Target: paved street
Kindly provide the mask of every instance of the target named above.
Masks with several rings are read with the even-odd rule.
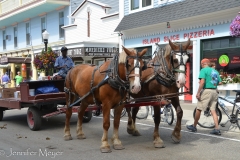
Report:
[[[1,127],[6,124],[6,128],[0,129],[0,148],[1,160],[35,160],[56,159],[60,160],[93,159],[123,159],[130,160],[141,159],[145,160],[174,159],[216,159],[239,159],[240,153],[237,151],[240,150],[240,135],[238,129],[221,128],[222,136],[214,136],[209,134],[209,130],[198,127],[198,132],[194,133],[188,132],[185,125],[193,123],[192,115],[192,111],[195,105],[183,103],[184,114],[182,122],[182,139],[180,144],[174,144],[170,136],[175,122],[172,127],[164,123],[161,124],[160,131],[161,137],[165,144],[165,148],[158,149],[154,148],[152,142],[153,122],[150,115],[147,120],[138,120],[137,127],[142,135],[139,137],[135,137],[128,135],[126,131],[127,117],[122,117],[120,128],[120,138],[125,148],[124,150],[112,150],[112,153],[106,154],[102,154],[99,149],[102,135],[102,120],[101,116],[97,117],[93,117],[89,123],[84,124],[83,128],[86,135],[87,139],[83,140],[76,139],[76,122],[77,116],[73,115],[71,122],[71,128],[73,140],[69,141],[63,141],[63,130],[65,118],[64,115],[60,115],[43,121],[43,128],[39,131],[30,131],[27,125],[26,118],[26,109],[22,110],[7,111],[2,122],[0,122]],[[112,125],[109,132],[109,143],[112,133]]]

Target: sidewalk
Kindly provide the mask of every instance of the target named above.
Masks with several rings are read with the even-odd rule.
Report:
[[[183,110],[183,111],[182,125],[189,125],[193,124],[194,121],[193,116],[193,111],[197,105],[195,102],[195,104],[188,102],[180,101],[181,106]],[[236,124],[231,124],[232,123],[228,122],[225,127],[223,127],[220,125],[219,124],[220,130],[230,132],[235,132],[240,133],[240,131]],[[222,112],[222,119],[220,124],[227,121],[227,117],[225,113]],[[176,119],[176,113],[174,118]],[[199,125],[198,128],[200,127]],[[202,129],[204,129],[203,127]]]
[[[181,124],[182,124],[182,127],[186,128],[186,125],[190,125],[193,124],[194,120],[193,116],[193,112],[197,105],[196,103],[194,104],[189,102],[181,101],[180,100],[180,104],[182,108],[183,112],[183,116]],[[220,125],[219,126],[221,131],[228,132],[240,133],[240,131],[236,124],[231,124],[229,121],[224,128]],[[220,124],[225,122],[227,121],[227,116],[222,111],[222,119]],[[173,126],[175,126],[177,118],[176,115],[175,109],[173,109],[174,111],[174,119]],[[146,118],[151,121],[153,120],[150,112],[149,111],[149,116]],[[199,126],[197,126],[197,128],[205,130],[212,130],[208,128],[203,128]]]

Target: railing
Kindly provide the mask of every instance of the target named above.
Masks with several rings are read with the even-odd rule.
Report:
[[[2,1],[0,0],[0,15],[15,9],[16,8],[17,8],[30,2],[35,1],[37,0],[2,0]]]

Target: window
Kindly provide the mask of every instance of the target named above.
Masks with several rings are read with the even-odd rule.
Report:
[[[2,32],[3,38],[3,50],[7,49],[6,48],[6,32],[4,31]]]
[[[151,0],[142,0],[142,7],[150,6],[151,4]]]
[[[238,44],[240,38],[232,37],[225,37],[223,38],[218,38],[205,40],[201,41],[203,42],[202,54],[202,58],[207,58],[216,63],[216,68],[219,72],[221,70],[230,74],[234,73],[236,74],[240,74],[240,57],[239,52],[240,48],[240,44]],[[221,56],[223,56],[228,57],[228,61],[227,65],[222,65]]]
[[[17,48],[18,47],[17,34],[17,27],[14,27],[14,47]]]
[[[64,29],[60,28],[64,26],[64,14],[65,13],[61,12],[59,14],[59,38],[64,38]]]
[[[41,17],[41,36],[42,38],[42,34],[46,29],[46,21],[44,16],[42,19]],[[43,37],[42,40],[43,42]]]
[[[136,52],[140,52],[144,49],[147,48],[147,52],[148,53],[144,54],[143,58],[145,59],[149,59],[147,60],[152,59],[152,46],[143,46],[145,47],[140,47],[134,48],[138,51]]]
[[[131,10],[139,9],[139,0],[131,0]]]
[[[131,0],[131,2],[130,6],[131,10],[134,10],[144,8],[152,5],[152,0]]]
[[[30,45],[30,27],[29,23],[26,23],[26,45]]]
[[[75,65],[83,64],[83,61],[75,61],[74,64]]]

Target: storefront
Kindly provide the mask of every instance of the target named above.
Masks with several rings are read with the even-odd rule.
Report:
[[[191,44],[187,51],[191,54],[191,61],[190,59],[191,64],[187,64],[187,72],[186,76],[187,82],[186,86],[192,91],[193,95],[195,95],[197,91],[198,87],[198,76],[200,69],[200,62],[201,58],[209,58],[212,60],[217,62],[220,56],[224,54],[229,56],[229,60],[230,64],[227,66],[223,67],[221,63],[217,63],[217,69],[222,69],[228,72],[235,72],[237,69],[239,73],[240,72],[239,68],[240,58],[238,55],[240,53],[240,49],[239,38],[234,38],[229,36],[229,27],[230,23],[223,24],[219,24],[205,27],[200,27],[201,25],[193,29],[184,30],[176,32],[170,32],[161,34],[157,34],[149,36],[135,36],[136,38],[132,38],[133,36],[127,36],[127,32],[125,38],[123,42],[125,47],[132,48],[141,49],[145,47],[150,49],[152,56],[156,48],[155,42],[159,44],[163,47],[168,43],[168,38],[173,42],[183,42],[190,38]],[[186,100],[192,101],[194,103],[198,102],[194,96],[190,96],[182,96],[181,99]],[[158,27],[153,33],[159,33]],[[146,33],[148,33],[148,28],[145,29]],[[139,35],[143,33],[139,32]]]
[[[216,38],[204,40],[201,41],[202,47],[201,46],[202,52],[201,57],[203,58],[207,58],[216,63],[216,69],[220,72],[224,72],[230,74],[240,74],[240,38],[232,37],[228,36],[226,37]]]
[[[31,58],[29,57],[8,57],[4,56],[0,58],[1,75],[7,72],[7,73],[11,80],[11,87],[14,87],[15,85],[14,77],[15,77],[17,72],[20,71],[22,76],[23,76],[25,80],[29,80],[32,75],[31,64]]]

